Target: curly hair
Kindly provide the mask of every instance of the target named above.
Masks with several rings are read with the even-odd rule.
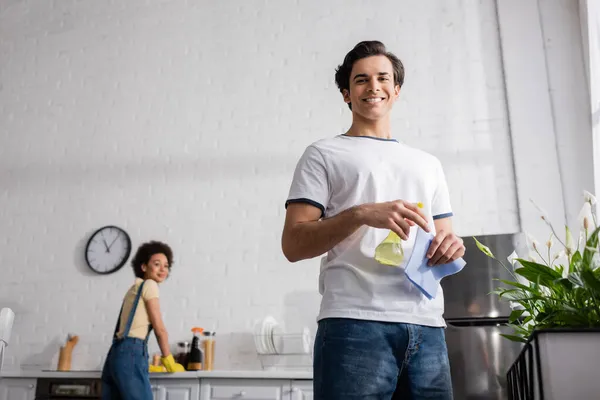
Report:
[[[132,267],[134,271],[135,276],[143,279],[145,275],[141,265],[147,264],[153,255],[158,254],[164,254],[167,259],[170,271],[173,264],[173,253],[171,248],[167,244],[157,241],[150,241],[139,246],[136,253],[131,262]]]
[[[354,63],[359,60],[368,57],[382,55],[387,57],[392,64],[394,75],[394,84],[402,87],[404,81],[405,73],[403,64],[399,58],[392,53],[388,52],[384,44],[379,41],[362,41],[355,46],[345,57],[343,63],[336,68],[335,78],[336,84],[342,95],[345,90],[350,91],[350,77]],[[348,107],[352,109],[350,102]]]

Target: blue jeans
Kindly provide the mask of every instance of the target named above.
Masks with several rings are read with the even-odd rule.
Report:
[[[129,337],[114,341],[107,356],[102,373],[102,400],[152,400],[153,398],[149,376],[149,369],[147,344],[144,340]]]
[[[424,399],[453,400],[452,387],[444,328],[439,328],[408,324],[332,318],[320,320],[315,342],[314,361],[314,388],[315,400],[359,399],[364,400],[386,399],[417,400]]]

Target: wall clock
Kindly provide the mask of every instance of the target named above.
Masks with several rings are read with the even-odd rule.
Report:
[[[109,274],[117,271],[125,265],[131,253],[131,241],[129,235],[122,229],[116,226],[109,225],[101,228],[94,232],[87,243],[85,250],[85,256],[88,266],[95,272],[101,274]]]

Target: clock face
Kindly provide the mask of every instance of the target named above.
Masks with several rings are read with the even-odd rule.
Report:
[[[118,271],[127,261],[131,252],[131,241],[129,235],[123,230],[115,226],[106,226],[96,231],[89,240],[86,247],[86,261],[89,267],[95,272],[102,274],[107,274]]]

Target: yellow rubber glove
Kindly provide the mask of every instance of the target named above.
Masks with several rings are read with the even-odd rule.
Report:
[[[152,373],[156,373],[167,372],[166,368],[162,365],[150,365],[149,368],[149,372]]]
[[[170,355],[166,357],[162,357],[161,360],[167,371],[167,372],[171,373],[180,372],[184,372],[186,371],[184,367],[180,364],[175,362],[175,361],[172,354],[170,354]]]

